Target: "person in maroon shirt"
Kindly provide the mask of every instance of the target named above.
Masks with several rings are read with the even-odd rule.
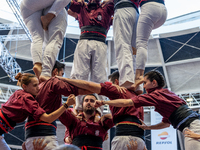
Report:
[[[100,113],[96,110],[94,122],[98,122],[99,120],[103,121],[107,118],[112,118],[111,114],[109,114],[103,115],[100,119],[100,115],[97,113]],[[65,131],[64,141],[66,145],[72,144],[72,140],[70,136],[69,131],[68,132],[67,127]],[[71,109],[68,109],[69,113],[70,111],[72,115],[77,117],[78,120],[79,118],[82,122],[82,113],[77,114],[79,115],[74,114],[73,110],[72,112]],[[104,138],[104,140],[105,142],[108,138],[108,133],[107,133]]]
[[[176,129],[177,129],[184,133],[184,131],[188,129],[188,128],[192,131],[199,134],[200,132],[200,123],[199,114],[193,111],[187,106],[185,101],[177,96],[176,94],[168,90],[163,88],[165,85],[164,76],[163,78],[162,74],[157,71],[151,71],[147,73],[146,73],[144,77],[144,87],[147,92],[147,94],[145,94],[133,97],[130,99],[119,99],[111,101],[97,101],[96,104],[97,107],[102,105],[107,104],[111,106],[122,107],[134,106],[137,108],[143,106],[155,106],[155,110],[163,116],[162,122],[155,125],[148,126],[144,124],[140,126],[141,128],[146,129],[160,129],[164,128],[169,127],[170,123]],[[193,149],[198,150],[200,146],[200,142],[194,139],[188,138],[190,137],[185,137],[185,150],[189,150]]]
[[[130,107],[116,107],[110,106],[110,109],[112,113],[113,119],[114,124],[115,122],[116,128],[116,135],[112,142],[112,150],[123,149],[127,149],[127,144],[129,144],[130,139],[137,141],[138,145],[138,149],[142,150],[145,148],[144,135],[144,130],[138,127],[138,126],[142,124],[140,120],[138,119],[143,119],[143,108],[141,107],[136,109],[136,108],[132,106]],[[90,82],[82,80],[78,80],[63,78],[62,79],[73,85],[74,85],[80,88],[86,89],[94,93],[107,96],[108,98],[112,100],[118,98],[129,98],[137,96],[138,95],[134,92],[130,90],[125,90],[125,92],[121,92],[118,90],[119,86],[119,72],[117,71],[115,72],[109,76],[111,82],[107,82],[99,84],[98,83]]]
[[[25,120],[28,116],[32,116],[35,120],[41,120],[50,123],[57,119],[66,109],[65,106],[73,104],[70,102],[74,99],[70,96],[66,103],[57,110],[51,113],[47,114],[44,109],[41,108],[35,98],[39,91],[39,82],[36,76],[32,74],[28,73],[23,73],[25,74],[18,73],[15,77],[18,81],[22,87],[24,89],[15,91],[5,104],[2,104],[2,106],[0,110],[0,136],[2,136],[2,134],[6,133],[12,130],[16,124],[25,121]],[[4,150],[10,149],[7,145],[6,143],[2,143],[3,138],[2,137],[0,142],[1,144],[0,150],[1,148]]]
[[[36,99],[38,102],[41,108],[45,110],[46,113],[50,113],[54,111],[59,108],[62,104],[61,97],[62,95],[69,96],[70,94],[74,94],[75,96],[79,94],[86,93],[85,90],[79,89],[78,88],[67,83],[57,78],[53,77],[48,80],[40,84],[40,90],[36,97]],[[33,146],[32,142],[40,137],[45,138],[44,142],[47,143],[46,149],[53,149],[57,147],[58,145],[56,134],[56,122],[48,123],[41,121],[36,120],[32,117],[29,117],[27,122],[25,126],[26,126],[25,131],[26,144],[25,144],[27,149],[29,150],[33,150]],[[59,75],[57,76],[61,76],[64,74],[64,70],[65,65],[57,61],[52,72],[52,76]]]
[[[106,72],[107,64],[107,45],[105,44],[106,40],[107,33],[111,24],[112,18],[113,13],[114,15],[114,5],[113,0],[108,1],[100,4],[100,0],[90,0],[89,3],[84,3],[84,0],[72,0],[71,5],[69,9],[73,12],[78,13],[78,18],[79,26],[81,30],[80,40],[79,40],[74,53],[74,58],[72,70],[71,74],[71,78],[76,79],[89,80],[89,73],[90,75],[90,80],[95,82],[100,83],[107,81],[107,70]],[[81,102],[82,98],[80,96],[76,98],[77,103],[76,108],[78,110],[82,110],[81,106]],[[101,95],[99,98],[104,99]],[[101,112],[101,114],[103,110],[103,106]]]
[[[70,136],[72,140],[72,144],[77,146],[85,150],[91,150],[102,149],[102,145],[104,138],[106,135],[108,130],[114,125],[111,118],[109,120],[108,118],[103,121],[103,125],[100,120],[96,120],[95,117],[96,109],[94,106],[95,102],[97,99],[95,95],[93,94],[89,94],[91,95],[85,95],[83,98],[83,108],[82,119],[80,120],[78,119],[68,111],[67,111],[66,115],[61,115],[63,116],[59,117],[64,119],[61,119],[66,121],[62,123],[66,126]]]

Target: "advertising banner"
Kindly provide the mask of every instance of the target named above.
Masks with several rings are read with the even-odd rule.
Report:
[[[177,133],[175,129],[171,126],[170,127],[162,129],[156,130],[151,130],[151,149],[154,150],[177,150]],[[153,110],[155,109],[151,109],[151,125],[153,125],[157,124],[161,122],[163,117],[158,113]]]

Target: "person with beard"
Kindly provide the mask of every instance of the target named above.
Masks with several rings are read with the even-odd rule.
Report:
[[[66,112],[67,116],[62,115],[60,118],[63,118],[61,119],[66,121],[62,123],[68,128],[69,134],[72,140],[72,144],[77,146],[81,148],[83,150],[97,150],[102,149],[102,145],[104,138],[106,135],[108,130],[114,125],[111,118],[106,118],[101,124],[101,120],[96,120],[95,122],[95,117],[96,109],[94,106],[95,102],[97,99],[95,95],[93,94],[89,94],[91,95],[85,95],[83,98],[83,105],[82,103],[83,110],[82,115],[82,119],[78,119],[68,111]]]
[[[106,71],[107,65],[107,45],[105,44],[106,40],[106,36],[112,20],[112,16],[114,12],[114,5],[113,0],[109,0],[100,4],[99,0],[90,0],[88,4],[83,1],[85,0],[72,0],[71,5],[69,9],[74,12],[78,14],[78,18],[79,26],[81,30],[80,40],[79,40],[74,53],[74,57],[72,69],[71,74],[71,78],[76,79],[88,80],[90,74],[90,80],[99,83],[107,81],[107,75]],[[76,110],[82,110],[81,106],[81,102],[82,98],[79,96],[76,101]],[[104,108],[101,107],[101,114]],[[101,95],[99,98],[104,99]]]
[[[39,104],[42,109],[48,114],[49,114],[59,108],[62,104],[62,95],[67,96],[71,95],[69,94],[74,94],[75,96],[79,94],[83,94],[87,93],[86,91],[71,85],[53,76],[56,76],[54,75],[61,76],[64,74],[64,69],[65,65],[64,64],[59,62],[60,61],[56,61],[56,63],[52,72],[52,78],[48,78],[50,79],[45,82],[42,82],[39,86],[41,87],[40,88],[39,92],[35,98]],[[25,145],[28,150],[33,150],[33,144],[32,144],[34,140],[39,138],[43,138],[45,143],[47,143],[46,150],[51,150],[57,147],[58,143],[56,135],[56,127],[57,129],[56,120],[51,123],[44,122],[40,120],[37,120],[33,117],[29,117],[27,122],[25,125],[25,135],[26,141]],[[69,106],[65,105],[65,109]],[[72,105],[76,102],[74,101],[74,103],[69,104]],[[64,113],[61,115],[65,115],[65,111]],[[61,118],[60,121],[62,122]],[[66,117],[65,120],[67,119]]]
[[[127,150],[127,144],[128,146],[130,140],[136,141],[138,144],[138,150],[142,150],[146,148],[144,140],[144,130],[137,126],[142,125],[142,123],[139,119],[144,120],[144,114],[143,107],[137,108],[130,106],[132,107],[116,107],[110,106],[110,109],[113,117],[113,121],[116,127],[116,134],[112,141],[111,146],[111,150],[116,150],[120,149]],[[119,71],[114,71],[109,77],[109,78],[111,82],[100,83],[100,84],[92,82],[81,80],[77,80],[65,78],[60,78],[63,80],[79,88],[86,89],[94,93],[95,93],[107,96],[110,100],[113,100],[119,98],[125,98],[123,99],[135,97],[138,95],[133,91],[129,90],[125,90],[124,87],[125,92],[122,92],[118,89],[120,89],[119,84]]]

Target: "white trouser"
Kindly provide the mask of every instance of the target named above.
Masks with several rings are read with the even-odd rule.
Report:
[[[3,136],[0,136],[0,150],[11,150],[7,144]]]
[[[105,43],[94,40],[79,40],[74,53],[74,59],[71,74],[71,78],[75,79],[88,80],[89,80],[89,74],[90,76],[90,80],[97,83],[102,83],[106,81],[107,81],[107,69],[106,71],[107,65],[107,46]],[[78,96],[76,100],[76,109],[78,110],[82,110],[82,96]],[[104,99],[104,97],[103,96],[99,96],[99,99]]]
[[[38,138],[43,139],[44,139],[43,144],[46,143],[47,143],[47,146],[43,149],[46,150],[50,150],[54,149],[59,146],[58,144],[57,137],[55,136],[39,136],[35,137],[32,137],[28,138],[25,142],[26,149],[29,150],[34,150],[33,143],[33,141],[36,139],[40,139]]]
[[[184,141],[185,146],[185,150],[199,150],[200,148],[200,139],[196,139],[188,137],[185,137],[185,143]],[[188,129],[189,129],[195,133],[200,134],[200,120],[198,119],[194,120],[193,122],[191,122],[189,127],[184,128],[183,132],[183,134],[185,130]]]
[[[32,15],[37,12],[41,11],[46,8],[49,7],[51,8],[49,9],[48,13],[51,13],[57,16],[60,12],[62,10],[69,4],[70,0],[22,0],[21,5],[20,3],[20,7],[23,19],[24,18],[26,18]]]
[[[114,41],[114,45],[116,53],[116,59],[120,76],[119,77],[119,85],[123,84],[127,81],[134,83],[135,77],[135,57],[133,53],[132,47],[136,48],[136,29],[138,17],[139,15],[135,9],[136,8],[130,7],[126,7],[124,8],[116,9],[114,14],[113,27]]]
[[[111,144],[111,150],[128,150],[127,145],[131,145],[130,144],[129,142],[133,140],[133,141],[137,141],[137,146],[138,144],[137,150],[144,150],[145,145],[146,147],[145,143],[141,138],[133,136],[115,136],[112,141]]]
[[[51,72],[55,63],[57,56],[62,45],[64,36],[66,31],[67,23],[67,13],[65,9],[63,9],[66,2],[68,1],[63,1],[63,4],[61,0],[59,0],[54,3],[54,0],[45,1],[43,0],[38,2],[29,0],[23,0],[20,7],[21,11],[21,14],[25,23],[31,34],[33,40],[31,44],[31,51],[33,62],[33,64],[38,63],[39,63],[43,64],[42,75],[47,76],[51,76]],[[48,31],[44,31],[42,27],[41,20],[40,21],[41,16],[48,13],[53,11],[57,15],[50,23],[48,27]],[[45,41],[44,56],[43,58],[43,49],[44,39]],[[59,12],[58,8],[60,8]],[[47,7],[50,6],[52,7]]]
[[[140,16],[139,17],[137,26],[136,45],[137,50],[136,57],[136,69],[140,69],[144,70],[147,59],[147,47],[149,37],[153,29],[155,29],[163,25],[166,20],[167,16],[167,11],[165,5],[155,2],[149,2],[142,5],[141,10]]]

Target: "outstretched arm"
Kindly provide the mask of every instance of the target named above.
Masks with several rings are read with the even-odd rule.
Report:
[[[99,107],[106,104],[110,106],[121,107],[125,107],[134,106],[134,104],[132,100],[130,99],[115,99],[117,100],[108,101],[100,100],[96,100],[95,105],[95,107]]]
[[[84,89],[88,91],[92,91],[90,92],[95,93],[99,94],[101,90],[101,85],[97,83],[83,80],[73,79],[66,78],[58,76],[55,76],[58,78],[71,84],[79,88]]]
[[[148,126],[140,119],[140,120],[142,123],[142,125],[139,125],[139,127],[145,130],[153,130],[166,128],[170,126],[170,124],[168,123],[161,122],[157,124]]]
[[[44,113],[40,118],[40,120],[50,123],[51,123],[57,119],[58,118],[63,114],[67,107],[65,106],[69,106],[75,104],[75,97],[74,95],[70,95],[67,100],[67,102],[58,109],[53,112],[49,114]]]

